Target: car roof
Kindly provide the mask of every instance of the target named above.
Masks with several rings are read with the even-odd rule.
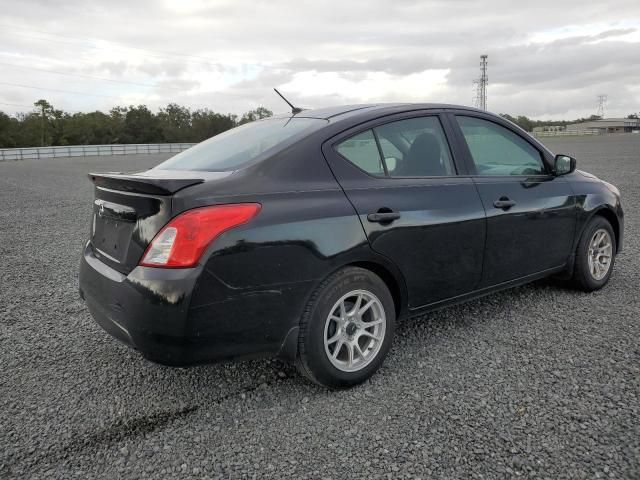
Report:
[[[452,109],[487,112],[466,106],[449,104],[435,103],[380,103],[376,104],[362,104],[344,105],[313,109],[303,110],[299,113],[291,115],[300,118],[314,118],[328,120],[338,120],[375,113],[379,114],[418,110],[441,109]]]

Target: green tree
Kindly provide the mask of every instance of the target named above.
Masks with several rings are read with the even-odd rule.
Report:
[[[136,107],[130,106],[124,117],[124,127],[122,135],[122,139],[123,143],[154,143],[163,141],[162,133],[157,116],[152,113],[145,105],[139,105]]]
[[[50,145],[61,145],[65,144],[63,139],[64,131],[64,125],[69,115],[68,113],[65,113],[61,110],[52,108],[51,117],[50,115],[48,126],[50,133],[51,138],[50,141]]]
[[[144,105],[112,108],[107,114],[99,111],[84,113],[75,113],[71,114],[55,108],[45,98],[34,102],[34,111],[10,116],[0,112],[0,147],[30,147],[42,145],[68,145],[128,143],[199,142],[239,125],[272,116],[272,112],[266,108],[261,106],[242,114],[239,119],[236,115],[218,113],[206,107],[193,111],[172,102],[155,113]]]
[[[19,128],[15,135],[16,141],[18,147],[25,147],[42,146],[42,131],[43,131],[41,115],[38,113],[33,113],[19,114],[16,116],[19,126]]]
[[[161,108],[158,114],[158,119],[164,140],[167,142],[182,142],[189,137],[191,126],[191,113],[189,109],[178,105],[174,103],[169,103],[166,108]]]
[[[109,113],[112,123],[114,130],[114,138],[113,143],[123,143],[122,139],[124,134],[125,122],[126,115],[128,111],[128,108],[119,106],[111,109]]]
[[[257,120],[273,116],[273,112],[270,110],[262,106],[243,114],[238,123],[240,125],[251,122]]]
[[[192,113],[191,122],[192,127],[187,141],[194,142],[198,142],[202,141],[236,126],[237,124],[237,116],[229,114],[224,115],[217,113],[205,108],[197,110]]]
[[[504,118],[516,124],[526,131],[531,132],[536,125],[537,127],[538,122],[532,120],[525,116],[519,115],[521,116],[514,117],[508,114],[499,114]]]
[[[41,135],[40,146],[46,146],[47,144],[51,144],[51,139],[49,129],[49,124],[51,119],[54,115],[54,110],[52,105],[47,101],[43,99],[37,100],[39,101],[34,102],[34,106],[38,109],[40,117]]]
[[[115,120],[110,116],[98,111],[89,113],[77,113],[66,118],[64,123],[63,138],[61,144],[72,145],[99,144],[107,144],[114,143],[117,133],[117,126]]]
[[[2,112],[0,112],[0,147],[13,148],[18,146],[18,140],[17,135],[20,128],[20,125],[17,119],[9,116]]]

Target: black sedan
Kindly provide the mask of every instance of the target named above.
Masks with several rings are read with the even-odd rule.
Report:
[[[431,104],[351,105],[303,112],[253,122],[218,135],[142,173],[89,174],[96,187],[91,230],[81,260],[80,291],[93,316],[103,328],[156,363],[180,366],[230,359],[270,355],[294,362],[305,376],[322,385],[341,389],[362,382],[379,368],[391,346],[396,320],[552,275],[562,276],[584,291],[597,290],[607,283],[623,239],[623,214],[617,188],[577,169],[573,157],[553,154],[538,141],[502,117],[464,107]]]

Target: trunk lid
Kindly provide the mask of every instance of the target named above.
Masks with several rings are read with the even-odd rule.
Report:
[[[105,263],[123,274],[127,274],[135,268],[148,245],[156,234],[172,217],[172,195],[182,189],[204,182],[206,178],[213,176],[208,172],[191,172],[151,170],[145,172],[132,174],[126,173],[90,173],[89,177],[95,186],[95,196],[90,236],[90,244],[95,256]]]

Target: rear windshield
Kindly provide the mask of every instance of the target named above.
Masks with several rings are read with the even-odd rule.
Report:
[[[156,169],[173,170],[226,171],[235,170],[296,135],[303,136],[327,124],[325,120],[310,118],[271,118],[253,122],[237,127],[217,135],[205,141],[178,154],[157,166]]]

